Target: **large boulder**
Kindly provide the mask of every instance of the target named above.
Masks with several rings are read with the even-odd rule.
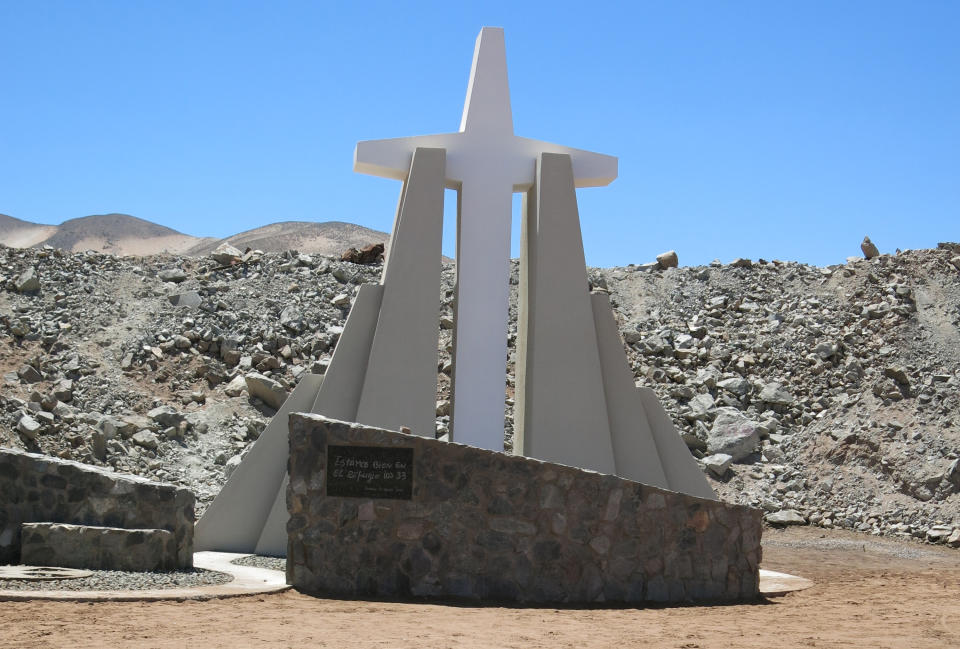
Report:
[[[279,409],[287,398],[287,393],[284,387],[279,383],[271,378],[255,372],[251,372],[245,376],[246,387],[249,395],[259,399],[274,409]]]
[[[660,254],[656,256],[657,263],[661,269],[675,268],[678,267],[678,256],[674,249]]]
[[[771,525],[781,527],[793,525],[805,525],[807,521],[798,511],[791,509],[785,509],[765,515],[765,520]]]
[[[15,283],[16,290],[21,293],[30,293],[39,291],[42,288],[35,268],[31,267],[20,274]]]
[[[179,283],[185,281],[187,277],[186,273],[181,268],[172,268],[168,269],[165,269],[158,272],[158,276],[163,282]]]
[[[760,401],[766,403],[779,406],[785,406],[789,407],[795,405],[796,401],[792,394],[782,387],[779,383],[772,382],[765,385],[760,392],[759,397]]]
[[[227,243],[223,243],[216,248],[209,256],[222,266],[229,266],[238,263],[242,260],[243,253],[235,247]]]
[[[725,407],[716,409],[717,414],[707,438],[707,449],[709,454],[717,454],[721,453],[729,455],[736,461],[743,459],[755,451],[760,442],[760,424],[751,420],[742,413],[734,408]]]

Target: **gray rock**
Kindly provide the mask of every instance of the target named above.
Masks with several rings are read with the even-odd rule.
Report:
[[[158,424],[164,427],[177,426],[186,419],[185,415],[179,412],[171,406],[163,405],[148,411],[146,416]]]
[[[737,258],[729,264],[733,267],[744,268],[752,268],[752,260],[745,258]]]
[[[231,380],[224,389],[224,392],[230,397],[236,397],[247,391],[247,385],[244,376],[238,375]]]
[[[248,393],[252,398],[258,398],[271,407],[275,409],[279,409],[286,399],[287,393],[284,387],[276,381],[268,377],[253,371],[245,376],[245,380]]]
[[[104,432],[95,428],[90,429],[88,438],[91,450],[96,458],[102,461],[106,459],[106,436]]]
[[[341,308],[349,307],[351,301],[349,295],[345,294],[337,294],[331,302],[335,306]]]
[[[734,461],[739,461],[754,452],[760,442],[760,438],[757,423],[751,420],[739,411],[733,408],[724,407],[717,409],[717,414],[707,438],[707,448],[709,453],[713,454],[722,453],[731,455]]]
[[[960,528],[955,528],[945,542],[946,544],[952,547],[960,547]]]
[[[27,364],[18,369],[17,373],[21,380],[29,384],[35,383],[40,381],[44,378],[39,371],[31,365]]]
[[[910,383],[910,378],[905,368],[898,366],[887,366],[884,370],[884,375],[892,379],[897,383],[909,387]]]
[[[869,236],[865,236],[860,246],[865,258],[868,259],[872,259],[880,255],[879,251],[875,245],[870,239]]]
[[[224,470],[225,478],[228,479],[230,478],[232,474],[241,463],[243,458],[242,454],[238,454],[231,457],[225,462],[224,466]]]
[[[172,305],[190,308],[194,308],[199,307],[202,303],[202,297],[195,291],[188,291],[181,293],[168,295],[168,299]]]
[[[209,256],[222,266],[228,266],[240,262],[242,258],[243,254],[240,250],[227,243],[223,243],[216,248]]]
[[[728,471],[733,461],[733,457],[730,454],[718,453],[705,457],[702,461],[705,467],[718,478],[722,478]]]
[[[69,379],[63,379],[58,381],[53,390],[53,396],[59,401],[67,403],[73,400],[73,381]]]
[[[805,525],[807,521],[799,512],[793,509],[785,509],[765,515],[765,519],[770,525],[776,526]]]
[[[678,254],[673,250],[672,250],[656,255],[657,262],[661,269],[675,268],[678,267]]]
[[[747,379],[740,377],[734,377],[718,381],[716,386],[739,396],[745,395],[750,391],[751,387],[750,383]]]
[[[960,459],[955,459],[948,467],[947,471],[945,473],[945,478],[954,485],[960,487]]]
[[[691,399],[688,404],[689,409],[685,416],[688,420],[703,420],[707,418],[709,413],[715,406],[715,399],[709,394],[698,394]]]
[[[295,305],[289,305],[281,311],[280,318],[280,324],[287,329],[294,333],[298,333],[303,330],[304,326],[300,309]]]
[[[187,277],[185,272],[182,269],[176,268],[162,270],[158,273],[158,277],[165,282],[179,283],[184,281]]]
[[[19,420],[17,426],[18,431],[25,437],[31,440],[35,439],[42,425],[35,419],[29,415],[23,415]]]
[[[30,267],[22,273],[19,276],[15,281],[15,287],[18,292],[23,293],[29,293],[38,291],[41,289],[41,285],[34,267]]]
[[[765,403],[776,405],[789,406],[793,406],[797,400],[785,389],[780,384],[772,381],[764,386],[759,395],[759,400]]]
[[[154,450],[158,448],[159,439],[157,435],[147,430],[141,430],[134,434],[132,438],[132,441],[139,446],[146,448],[150,450]]]

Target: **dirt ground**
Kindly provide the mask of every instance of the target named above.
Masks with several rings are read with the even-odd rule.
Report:
[[[680,648],[861,647],[909,648],[930,647],[960,647],[960,551],[810,528],[795,528],[784,531],[765,530],[763,568],[810,577],[816,585],[807,590],[743,605],[642,608],[540,608],[329,600],[310,597],[295,592],[203,602],[113,603],[0,602],[0,647],[154,647],[158,648],[313,647],[521,648],[654,647]]]

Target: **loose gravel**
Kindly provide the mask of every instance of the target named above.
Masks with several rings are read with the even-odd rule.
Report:
[[[77,579],[63,579],[43,581],[19,580],[8,580],[0,579],[0,590],[30,591],[35,590],[80,591],[112,591],[117,590],[130,591],[153,590],[214,585],[219,585],[232,581],[233,577],[227,573],[198,569],[186,571],[145,573],[141,572],[107,571],[94,571],[93,576]]]
[[[251,555],[233,560],[231,563],[235,565],[269,569],[285,572],[286,568],[286,559],[282,557],[275,557],[256,555]]]

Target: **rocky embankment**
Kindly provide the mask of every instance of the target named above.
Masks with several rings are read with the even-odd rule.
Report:
[[[960,545],[960,246],[944,244],[937,250],[911,251],[821,269],[796,263],[737,260],[734,264],[662,269],[664,264],[590,270],[593,289],[610,292],[637,380],[654,388],[722,498],[763,508],[771,522],[840,527]],[[171,256],[133,257],[0,247],[0,443],[170,481],[194,490],[201,511],[262,430],[282,398],[304,372],[324,372],[359,284],[378,281],[380,268],[296,253],[262,254],[223,250],[201,259]],[[453,267],[443,267],[443,308],[438,366],[438,431],[447,431]],[[505,423],[507,447],[511,443],[514,325],[510,329]]]

